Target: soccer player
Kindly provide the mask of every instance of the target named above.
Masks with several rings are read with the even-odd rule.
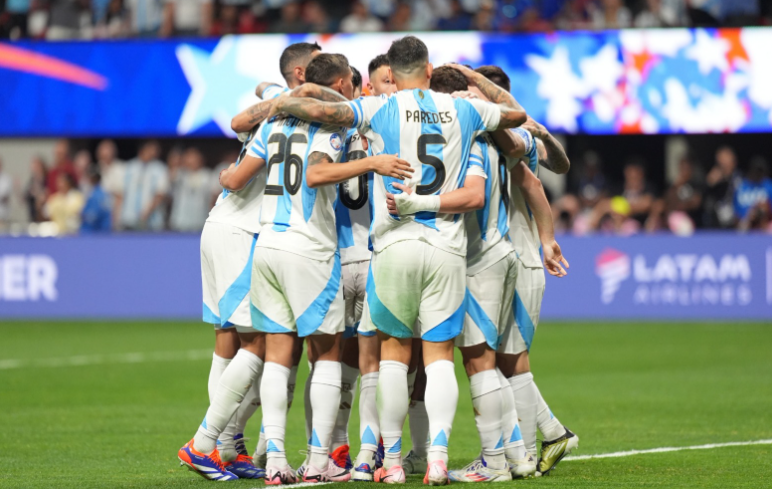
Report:
[[[368,71],[369,79],[367,85],[369,93],[374,96],[385,95],[389,96],[397,91],[395,83],[390,70],[388,56],[385,54],[380,54],[371,60],[368,66]]]
[[[547,405],[534,382],[530,367],[528,354],[538,322],[545,285],[544,269],[540,255],[540,249],[547,263],[549,254],[557,255],[561,252],[555,240],[551,219],[540,219],[531,209],[521,189],[510,182],[510,237],[518,254],[518,265],[514,312],[517,327],[507,332],[500,345],[497,362],[500,369],[508,379],[514,394],[523,438],[529,454],[536,457],[536,427],[543,433],[543,440],[537,470],[542,474],[548,474],[560,460],[578,446],[579,438],[559,422]],[[541,125],[529,118],[522,127],[536,138],[536,142],[523,157],[532,173],[538,175],[539,164],[557,173],[567,173],[570,163],[560,143]],[[483,66],[476,71],[506,90],[510,90],[510,80],[504,71],[494,66]],[[547,267],[548,272],[555,276],[551,267]]]
[[[447,484],[447,446],[458,398],[458,388],[453,365],[453,340],[462,330],[464,310],[466,237],[462,222],[456,214],[479,208],[484,204],[484,174],[466,167],[473,138],[488,130],[518,126],[526,120],[525,112],[499,103],[512,97],[500,89],[494,103],[457,99],[428,90],[432,69],[425,44],[415,37],[407,36],[393,42],[388,53],[390,68],[399,91],[391,97],[370,97],[347,103],[329,103],[291,96],[278,101],[274,108],[304,119],[357,128],[373,141],[373,151],[398,154],[410,162],[416,173],[410,180],[411,193],[397,191],[392,178],[379,176],[374,179],[374,215],[371,235],[373,250],[367,288],[367,304],[371,320],[381,336],[381,359],[378,384],[380,426],[386,452],[383,466],[373,476],[378,482],[405,483],[405,474],[401,464],[401,435],[408,408],[407,373],[411,355],[411,341],[417,319],[423,343],[423,356],[427,374],[426,403],[432,443],[428,452],[428,466],[424,482],[431,485]],[[403,217],[391,215],[385,206],[379,204],[391,195]],[[449,193],[459,188],[463,181],[463,192]]]

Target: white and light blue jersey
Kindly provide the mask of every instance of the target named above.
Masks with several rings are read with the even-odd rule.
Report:
[[[523,265],[529,268],[543,268],[540,252],[540,241],[537,227],[530,208],[526,202],[521,189],[513,183],[510,183],[510,205],[509,209],[510,219],[510,227],[509,236]],[[536,140],[531,138],[532,143],[524,156],[518,159],[508,159],[507,164],[510,169],[522,159],[533,173],[538,177],[539,167]],[[526,130],[517,128],[512,130],[517,132]]]
[[[483,169],[487,177],[485,185],[485,205],[482,209],[465,214],[464,218],[468,241],[467,250],[467,275],[475,275],[504,258],[508,254],[515,251],[508,237],[509,228],[508,211],[509,201],[507,185],[509,181],[505,158],[501,155],[490,134],[484,134],[476,138],[470,154],[470,166],[478,166]]]
[[[371,223],[372,209],[372,198],[371,194],[373,174],[369,172],[346,181],[338,185],[338,199],[335,210],[338,239],[342,265],[362,261],[369,261],[371,257],[371,252],[369,248],[369,231]],[[350,162],[371,156],[370,147],[356,129],[349,129],[343,151],[343,162]]]
[[[333,257],[337,249],[337,237],[334,206],[337,198],[337,186],[329,185],[316,188],[307,187],[306,174],[309,155],[317,151],[328,155],[334,163],[340,160],[346,129],[335,126],[324,126],[318,123],[311,123],[291,117],[273,118],[262,129],[249,150],[250,154],[265,160],[267,164],[266,185],[260,215],[261,233],[256,246],[283,250],[317,260],[326,261]]]
[[[272,84],[265,88],[262,95],[262,100],[267,100],[272,99],[282,94],[291,90],[289,88],[274,84]]]
[[[266,172],[264,168],[242,189],[236,192],[225,190],[219,196],[215,205],[210,211],[207,222],[215,222],[228,224],[244,230],[250,233],[260,233],[261,227],[259,215],[266,182]],[[259,133],[259,127],[255,127],[249,134],[248,138],[243,144],[242,149],[236,162],[237,167],[247,154],[250,147]]]
[[[354,113],[354,126],[368,138],[372,138],[374,154],[395,154],[410,163],[415,172],[405,183],[420,195],[435,195],[450,192],[462,186],[467,174],[469,154],[475,137],[498,127],[501,113],[499,106],[478,100],[455,99],[449,95],[421,89],[399,91],[389,97],[364,97],[349,103]],[[376,175],[373,186],[374,210],[371,238],[374,251],[378,252],[398,241],[417,239],[454,254],[466,256],[466,233],[459,215],[443,213],[425,212],[400,217],[389,215],[385,202],[387,193],[400,193],[392,186],[398,179]]]

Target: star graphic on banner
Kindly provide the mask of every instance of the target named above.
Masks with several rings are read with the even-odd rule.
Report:
[[[233,134],[230,125],[231,120],[239,111],[239,101],[244,95],[253,93],[257,80],[238,71],[236,41],[231,37],[225,37],[219,42],[214,51],[210,53],[188,44],[182,44],[177,47],[176,54],[185,75],[192,89],[178,123],[177,132],[182,135],[191,133],[213,120],[225,134]]]
[[[568,50],[563,46],[557,46],[550,58],[534,55],[527,55],[525,60],[527,65],[539,75],[540,80],[537,86],[537,94],[542,98],[547,100],[547,108],[546,121],[549,126],[556,128],[561,128],[573,133],[578,130],[577,118],[582,112],[582,107],[578,100],[587,96],[587,90],[582,79],[575,74],[571,66]]]
[[[704,75],[708,75],[714,67],[723,73],[729,69],[727,58],[727,54],[730,49],[730,45],[726,40],[719,37],[713,37],[704,30],[697,30],[695,41],[690,47],[685,50],[685,57],[693,60],[697,62],[700,72]]]

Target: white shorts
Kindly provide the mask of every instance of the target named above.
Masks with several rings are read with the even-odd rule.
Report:
[[[252,332],[249,303],[249,293],[251,281],[251,270],[257,235],[228,224],[213,222],[206,222],[202,232],[200,248],[203,292],[203,321],[212,324],[217,328],[226,328],[236,326],[240,332]]]
[[[259,331],[267,333],[297,333],[301,338],[314,334],[336,334],[344,331],[344,309],[340,259],[338,254],[326,261],[320,261],[277,249],[259,247],[253,263],[251,298],[251,314],[253,327]]]
[[[349,263],[342,265],[342,278],[343,296],[345,307],[345,327],[344,338],[349,338],[355,336],[362,316],[369,265],[369,260]]]
[[[472,276],[467,276],[467,313],[465,317],[463,333],[456,338],[456,347],[469,347],[485,343],[494,351],[498,349],[500,338],[504,331],[514,323],[513,304],[519,262],[516,253],[513,251],[500,260],[487,268]]]
[[[420,330],[420,336],[424,341],[439,342],[453,339],[462,332],[465,309],[466,269],[465,257],[446,252],[419,240],[407,240],[394,243],[380,252],[373,254],[367,284],[367,308],[369,319],[378,330],[397,338],[413,338],[415,329]]]
[[[499,345],[498,352],[508,354],[517,354],[530,349],[539,319],[542,301],[545,289],[545,277],[543,268],[526,268],[518,258],[517,263],[517,277],[513,307],[513,312],[515,324],[506,329]]]

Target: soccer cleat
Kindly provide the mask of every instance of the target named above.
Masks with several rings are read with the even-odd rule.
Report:
[[[381,436],[375,455],[375,469],[383,467],[383,460],[385,456],[385,450],[382,437]]]
[[[550,471],[554,469],[561,460],[578,446],[579,441],[579,437],[564,426],[565,432],[563,436],[551,441],[543,441],[541,447],[541,455],[538,464],[538,471],[543,475],[548,475]]]
[[[396,465],[387,470],[383,466],[377,469],[374,474],[374,480],[375,482],[391,484],[406,483],[406,477],[405,472],[402,466]]]
[[[351,479],[352,475],[350,469],[345,467],[340,467],[331,456],[328,460],[327,475],[328,479],[332,482],[347,482]],[[350,458],[349,461],[350,464]]]
[[[281,485],[297,483],[298,480],[295,474],[295,472],[289,464],[288,464],[283,467],[271,467],[266,469],[265,482],[266,485]]]
[[[306,465],[302,465],[298,467],[298,468],[295,472],[298,480],[303,480],[306,471],[308,467]]]
[[[362,449],[356,459],[355,467],[352,473],[352,480],[357,481],[365,481],[369,482],[373,481],[373,475],[375,467],[375,452],[368,450]]]
[[[211,454],[207,455],[200,452],[193,447],[193,440],[191,440],[178,451],[178,455],[181,465],[185,465],[192,471],[209,480],[224,481],[239,479],[236,475],[226,470],[221,462],[219,452],[215,449]]]
[[[237,476],[241,479],[256,479],[265,478],[266,474],[265,469],[255,467],[253,463],[252,457],[240,453],[235,461],[227,462],[224,463],[224,468]]]
[[[333,451],[330,455],[330,459],[334,462],[337,467],[342,468],[349,470],[353,469],[353,464],[350,455],[350,449],[348,444],[339,447]]]
[[[512,476],[508,468],[498,470],[487,466],[484,459],[476,459],[460,470],[449,471],[448,476],[451,481],[458,482],[493,482],[512,481]]]
[[[253,463],[256,468],[264,470],[266,466],[267,460],[267,455],[266,453],[258,454],[260,453],[255,453],[253,457]]]
[[[449,484],[448,474],[448,470],[445,462],[441,460],[436,460],[429,463],[426,472],[423,482],[426,485],[434,486],[445,485]]]
[[[427,461],[426,457],[420,457],[411,450],[403,460],[403,466],[407,474],[422,474],[426,472],[427,468]]]
[[[536,461],[532,455],[528,454],[523,459],[517,460],[507,460],[510,472],[513,479],[529,478],[535,475],[536,469]]]
[[[309,465],[305,467],[303,472],[302,481],[306,483],[316,483],[333,482],[328,476],[327,471],[321,471],[313,466]]]

